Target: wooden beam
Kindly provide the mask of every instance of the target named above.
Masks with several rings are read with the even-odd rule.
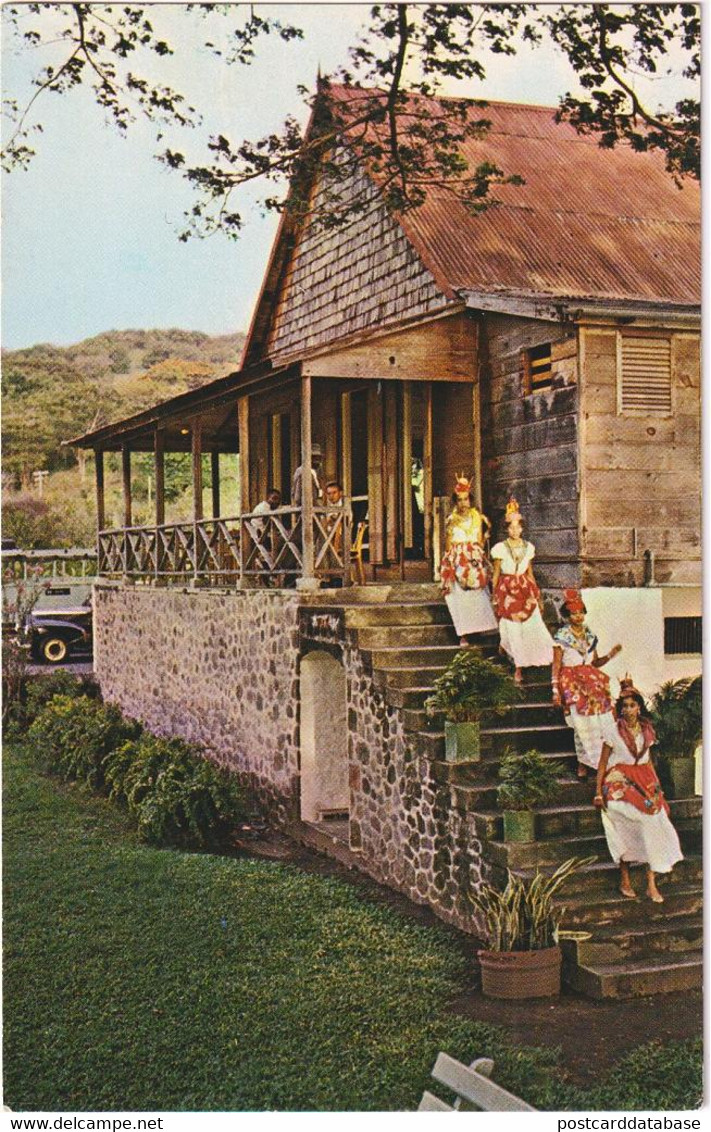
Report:
[[[352,492],[352,456],[351,445],[352,439],[351,416],[351,392],[343,392],[341,396],[341,437],[342,441],[341,454],[341,479],[344,495],[350,499]]]
[[[380,384],[373,383],[368,389],[367,398],[368,446],[368,510],[369,532],[369,560],[371,564],[383,564],[384,538],[383,465],[383,402]]]
[[[212,500],[212,516],[215,518],[219,516],[221,512],[221,493],[220,474],[219,451],[213,450],[211,453],[211,478]]]
[[[297,580],[297,587],[301,582],[301,588],[312,588],[315,582],[314,570],[313,501],[311,456],[312,452],[311,407],[311,393],[312,385],[310,377],[302,377],[301,384],[301,497],[302,519],[302,578]]]
[[[165,489],[164,434],[163,430],[157,428],[154,435],[154,462],[155,484],[155,517],[156,525],[161,527],[165,522]]]
[[[123,445],[121,450],[122,458],[122,476],[124,511],[124,527],[128,528],[132,526],[132,509],[131,486],[131,448],[127,445]]]
[[[398,433],[397,390],[394,383],[386,382],[383,389],[384,401],[384,418],[385,426],[383,440],[384,490],[386,513],[386,558],[391,563],[399,561],[399,537],[401,533],[398,491],[399,470],[398,463]]]
[[[237,404],[238,412],[239,454],[240,486],[240,509],[242,514],[249,513],[250,509],[249,458],[249,396],[239,397]]]
[[[425,559],[429,560],[432,552],[434,514],[433,513],[434,500],[433,491],[433,408],[432,383],[428,383],[425,388],[423,455],[423,486]]]
[[[102,449],[95,449],[95,456],[96,495],[97,517],[97,529],[100,533],[105,527],[105,488],[104,465],[104,453]]]
[[[402,426],[401,430],[402,444],[401,456],[402,460],[402,494],[403,502],[402,531],[405,548],[412,548],[413,544],[412,502],[413,495],[412,490],[412,388],[410,382],[405,382],[402,388]]]
[[[193,519],[199,522],[203,517],[202,493],[203,489],[202,464],[202,432],[200,420],[194,420],[192,430],[192,462],[193,484]]]

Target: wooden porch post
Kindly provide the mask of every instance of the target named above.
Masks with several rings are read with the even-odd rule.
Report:
[[[202,430],[200,421],[194,421],[192,429],[192,460],[193,482],[193,518],[196,523],[203,519],[203,507],[202,498],[203,488],[202,465]]]
[[[162,526],[165,522],[165,493],[164,434],[162,430],[157,429],[154,435],[154,463],[155,485],[155,516],[156,526]]]
[[[216,518],[220,516],[221,510],[220,472],[219,453],[216,449],[211,452],[211,478],[212,500],[212,517]]]
[[[96,537],[97,557],[97,565],[96,569],[98,574],[102,574],[102,560],[101,533],[105,526],[105,490],[104,467],[104,455],[103,450],[97,448],[94,450],[95,462],[96,497],[97,521],[97,533]]]
[[[249,396],[243,396],[238,399],[237,405],[238,409],[239,460],[240,476],[240,510],[243,515],[250,512],[249,456]]]
[[[121,449],[122,455],[122,474],[123,490],[124,512],[124,527],[131,527],[132,523],[131,471],[131,451],[129,446],[124,444]]]
[[[97,521],[97,531],[100,532],[105,528],[105,488],[104,465],[104,453],[102,449],[95,449],[96,489]]]
[[[311,377],[302,375],[301,384],[301,498],[302,520],[302,576],[296,580],[296,588],[302,590],[318,590],[318,581],[314,574],[313,499],[311,456],[312,452],[311,413]]]
[[[424,518],[425,559],[429,560],[431,556],[433,547],[433,525],[434,521],[433,506],[433,389],[432,382],[427,382],[425,388],[425,415],[423,457]]]
[[[164,432],[160,429],[156,429],[154,436],[154,465],[155,487],[155,522],[156,526],[155,541],[154,580],[159,583],[162,561],[162,549],[161,534],[158,529],[165,524],[165,491]]]

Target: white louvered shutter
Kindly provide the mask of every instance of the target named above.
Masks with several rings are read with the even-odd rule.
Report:
[[[620,344],[620,411],[638,414],[670,415],[672,411],[671,342],[670,337],[647,337],[622,334]]]

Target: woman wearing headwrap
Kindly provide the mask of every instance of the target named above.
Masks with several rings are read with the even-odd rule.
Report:
[[[568,622],[554,635],[554,653],[552,675],[553,704],[563,706],[567,722],[574,730],[576,756],[578,760],[578,777],[585,779],[589,768],[597,769],[599,763],[603,743],[611,743],[613,735],[617,735],[608,677],[599,669],[621,651],[621,645],[615,645],[606,656],[599,657],[597,651],[598,639],[585,624],[586,607],[578,590],[565,590],[565,599],[561,612]]]
[[[441,587],[461,645],[465,647],[469,644],[467,638],[469,634],[495,630],[496,624],[488,589],[489,566],[484,553],[485,531],[491,530],[489,520],[475,507],[469,480],[462,475],[457,477],[452,498],[453,507],[446,523],[445,551],[440,566]]]
[[[526,667],[551,665],[553,658],[553,641],[541,615],[542,598],[533,574],[532,562],[535,554],[534,544],[522,538],[523,521],[516,500],[511,497],[506,509],[506,522],[508,537],[494,546],[491,552],[494,568],[492,584],[494,609],[499,623],[501,646],[515,666],[514,680],[519,684],[522,679],[521,668]]]
[[[657,887],[655,874],[670,872],[674,864],[683,858],[677,834],[669,818],[669,809],[650,757],[650,749],[656,738],[641,695],[629,678],[621,681],[621,693],[616,705],[617,719],[616,730],[610,741],[604,744],[597,772],[595,806],[601,809],[603,826],[612,860],[620,866],[620,893],[631,900],[636,895],[631,883],[629,865],[637,863],[646,865],[646,890],[648,898],[657,904],[664,901]]]

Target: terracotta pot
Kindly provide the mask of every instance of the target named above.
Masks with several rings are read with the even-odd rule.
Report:
[[[561,980],[561,949],[557,946],[536,951],[514,952],[497,952],[481,950],[477,953],[481,968],[482,990],[485,996],[504,999],[519,999],[557,996],[560,992]]]
[[[504,840],[508,842],[530,842],[535,840],[535,815],[530,811],[512,811],[503,810],[503,818]]]
[[[445,721],[445,757],[446,761],[458,762],[463,761],[480,761],[481,757],[480,736],[480,726],[478,722],[459,722]]]

